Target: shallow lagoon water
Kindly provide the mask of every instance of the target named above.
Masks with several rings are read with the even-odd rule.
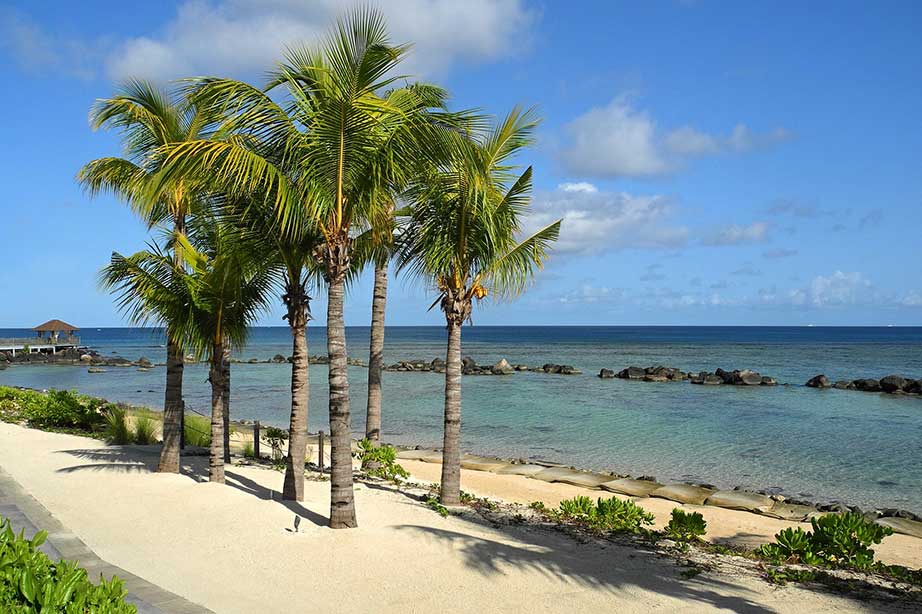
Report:
[[[582,376],[564,376],[520,372],[508,377],[474,376],[463,379],[463,443],[466,451],[514,457],[536,457],[622,473],[654,475],[661,480],[702,480],[724,487],[775,488],[787,494],[825,501],[836,499],[865,506],[900,507],[922,512],[922,398],[807,388],[802,383],[819,372],[835,379],[882,376],[893,372],[922,378],[922,328],[526,327],[465,327],[463,352],[485,365],[506,357],[513,364],[569,363],[584,371]],[[69,366],[13,366],[0,373],[0,384],[73,389],[111,399],[160,408],[163,400],[163,367],[141,373],[132,368],[108,368],[105,374],[88,374],[85,368]],[[443,376],[431,373],[384,373],[384,438],[392,443],[440,445]],[[232,371],[232,417],[282,425],[288,421],[288,365],[234,364]],[[791,386],[746,388],[693,386],[687,383],[651,383],[598,379],[598,369],[662,364],[687,370],[753,368]],[[162,362],[166,358],[161,332],[141,329],[81,330],[83,342],[103,353]],[[388,328],[385,361],[444,356],[444,329],[433,327]],[[254,328],[250,343],[239,355],[243,360],[291,353],[287,328]],[[325,365],[311,366],[311,430],[325,428],[327,390]],[[210,396],[205,365],[188,365],[185,378],[187,404],[206,413]],[[364,420],[366,369],[349,368],[354,430],[360,434]],[[366,359],[368,328],[351,326],[347,332],[350,355]],[[321,354],[326,346],[322,328],[309,329],[309,353]],[[0,331],[0,336],[23,336],[23,331]]]

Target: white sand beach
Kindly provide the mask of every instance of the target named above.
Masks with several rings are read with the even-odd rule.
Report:
[[[190,458],[184,475],[151,474],[157,448],[108,446],[94,439],[44,432],[0,422],[0,465],[104,559],[219,613],[314,611],[333,612],[579,612],[592,610],[630,612],[857,612],[884,611],[881,607],[829,593],[792,586],[777,588],[754,576],[706,572],[686,580],[674,560],[627,545],[582,543],[561,533],[530,526],[491,526],[473,512],[444,519],[412,498],[375,485],[356,484],[360,529],[333,531],[325,527],[330,492],[327,482],[307,481],[304,504],[278,501],[282,475],[259,467],[228,466],[226,486],[201,482],[206,458]],[[465,470],[462,484],[469,492],[514,501],[542,500],[548,503],[583,492],[581,488]],[[711,536],[761,540],[786,523],[739,512],[706,509]],[[918,540],[898,535],[888,538],[878,551],[883,560],[918,566],[922,555]],[[439,466],[407,461],[416,478],[432,480]],[[671,502],[644,500],[661,522]]]

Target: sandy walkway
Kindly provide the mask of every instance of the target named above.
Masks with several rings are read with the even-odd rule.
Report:
[[[335,532],[323,527],[328,506],[328,483],[308,482],[304,506],[276,501],[282,475],[258,468],[228,467],[228,486],[196,482],[190,475],[201,475],[204,462],[194,462],[186,476],[150,474],[156,449],[109,447],[95,440],[37,431],[0,423],[0,465],[103,558],[219,613],[318,611],[329,612],[582,612],[586,611],[661,612],[868,612],[876,608],[840,597],[793,587],[778,590],[755,578],[702,574],[687,581],[673,562],[629,547],[578,544],[569,537],[540,529],[517,527],[492,528],[472,517],[444,519],[404,495],[360,485],[356,487],[360,529]],[[491,494],[489,486],[465,472],[465,489]],[[532,500],[539,497],[523,491],[510,499]],[[295,518],[301,518],[299,530],[294,531]]]

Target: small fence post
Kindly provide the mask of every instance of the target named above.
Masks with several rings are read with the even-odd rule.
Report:
[[[260,459],[260,424],[259,420],[255,420],[253,426],[253,453],[256,460]]]
[[[319,471],[321,475],[324,473],[324,431],[320,430],[318,433],[318,461]]]

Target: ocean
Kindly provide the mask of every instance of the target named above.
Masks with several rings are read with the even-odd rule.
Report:
[[[891,373],[922,378],[922,328],[736,327],[473,327],[463,328],[463,354],[487,365],[505,357],[511,364],[571,364],[584,372],[575,376],[518,372],[510,376],[472,376],[463,378],[463,446],[465,451],[508,457],[539,458],[600,470],[672,480],[702,481],[720,486],[775,490],[787,495],[823,502],[837,500],[866,507],[897,507],[922,513],[922,397],[804,388],[806,379],[823,372],[831,379],[878,378]],[[0,372],[0,385],[65,388],[134,404],[162,408],[164,377],[163,367],[147,372],[112,367],[102,374],[89,374],[84,366],[12,366]],[[436,373],[384,373],[383,438],[394,444],[441,445],[443,376]],[[232,417],[285,426],[288,418],[289,365],[235,364],[232,369]],[[661,364],[691,371],[751,368],[791,385],[771,387],[696,386],[683,382],[654,383],[598,379],[598,369]],[[165,361],[163,333],[157,329],[106,328],[81,330],[82,342],[103,354]],[[439,327],[388,327],[384,360],[444,358],[445,330]],[[290,335],[285,327],[254,327],[248,345],[236,357],[262,359],[291,352]],[[311,366],[310,430],[328,429],[326,366]],[[210,401],[206,365],[188,365],[184,376],[187,405],[207,414]],[[357,436],[363,433],[367,369],[350,366],[353,427]],[[368,360],[368,327],[349,327],[346,334],[350,357]],[[324,354],[326,343],[323,327],[309,327],[309,353]],[[27,336],[26,330],[0,330],[0,337]]]

